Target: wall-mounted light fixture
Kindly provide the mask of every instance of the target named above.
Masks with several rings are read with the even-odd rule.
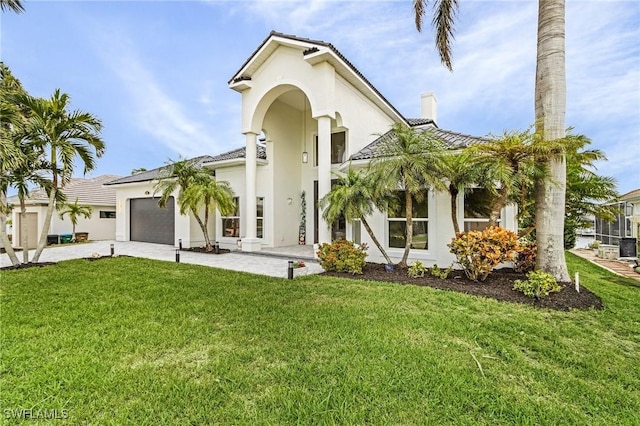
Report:
[[[287,197],[287,204],[290,205],[291,205],[293,200],[292,199],[290,196],[288,199]]]
[[[302,154],[302,162],[304,163],[308,163],[308,153],[307,151],[303,151]]]

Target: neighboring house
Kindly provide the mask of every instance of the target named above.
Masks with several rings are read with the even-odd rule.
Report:
[[[305,245],[327,242],[338,236],[370,244],[369,260],[382,261],[382,257],[358,222],[350,226],[343,221],[327,225],[316,207],[316,201],[329,192],[334,176],[350,167],[365,167],[373,156],[381,134],[385,134],[394,123],[401,122],[420,130],[433,132],[454,149],[486,140],[437,128],[436,99],[430,92],[422,95],[422,118],[407,119],[332,45],[328,43],[272,32],[227,83],[242,96],[242,129],[246,142],[245,147],[212,157],[204,156],[195,160],[215,171],[216,179],[230,182],[237,198],[238,210],[229,216],[212,221],[211,236],[224,247],[235,246],[240,239],[242,251],[258,251],[265,247],[298,245],[303,233]],[[187,247],[203,244],[202,237],[193,217],[181,216],[173,201],[168,209],[159,209],[154,194],[154,182],[160,168],[110,182],[117,190],[117,220],[116,239],[159,242]],[[418,208],[414,228],[417,237],[410,258],[446,265],[454,260],[447,247],[453,236],[448,193],[431,192]],[[375,214],[369,222],[393,259],[400,260],[404,246],[402,239],[405,219],[387,214]],[[487,218],[478,218],[476,213],[465,216],[465,205],[473,202],[462,194],[458,198],[460,223],[467,229],[478,229],[486,226]],[[503,209],[501,225],[516,231],[516,207],[511,205]],[[301,195],[304,191],[306,195],[306,225],[300,231]]]
[[[640,188],[622,195],[619,202],[615,203],[619,209],[619,213],[613,222],[608,222],[597,218],[595,225],[595,239],[605,244],[620,245],[622,240],[630,241],[631,238],[636,246],[636,256],[640,249],[638,246],[638,239],[640,236]]]
[[[77,197],[79,204],[90,206],[93,210],[92,215],[88,220],[80,216],[75,232],[87,232],[91,240],[111,240],[115,238],[116,216],[116,201],[115,190],[111,187],[106,187],[102,185],[121,176],[115,175],[104,175],[93,178],[73,178],[62,190],[68,203],[74,203]],[[26,203],[27,216],[26,214],[28,248],[36,247],[44,225],[48,203],[48,198],[45,190],[39,189],[30,193]],[[21,242],[20,229],[20,203],[17,195],[8,199],[9,203],[13,205],[12,218],[12,240],[14,246],[20,246]],[[72,234],[72,227],[68,215],[60,219],[58,210],[54,210],[50,228],[47,233],[49,235]]]

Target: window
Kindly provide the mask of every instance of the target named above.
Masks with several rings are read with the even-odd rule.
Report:
[[[224,237],[232,237],[239,238],[240,234],[240,225],[239,202],[239,197],[234,197],[235,210],[228,216],[222,218],[222,232]]]
[[[116,217],[116,212],[114,211],[100,211],[99,213],[99,217],[102,219],[115,219]]]
[[[475,230],[481,231],[487,228],[492,206],[495,199],[495,195],[485,188],[473,188],[465,193],[464,198],[464,232]],[[500,223],[501,219],[500,217],[497,222]]]
[[[358,219],[352,222],[352,240],[354,244],[361,244],[361,221]]]
[[[340,164],[346,161],[346,131],[339,131],[341,132],[331,133],[331,164]],[[314,166],[318,166],[318,138],[317,134],[315,138],[314,149]]]
[[[634,204],[627,202],[625,205],[625,215],[628,216],[633,216]]]
[[[387,216],[388,232],[388,248],[405,248],[406,242],[406,216],[405,212],[406,198],[405,192],[401,191],[399,197],[399,205],[394,209],[390,209]],[[428,197],[426,197],[419,203],[413,198],[413,228],[412,249],[424,250],[428,249]]]
[[[263,238],[263,229],[264,207],[264,197],[257,197],[256,210],[257,223],[256,226],[256,238]]]

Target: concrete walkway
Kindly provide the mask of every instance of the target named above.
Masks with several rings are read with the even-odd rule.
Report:
[[[620,260],[609,260],[596,257],[594,251],[589,249],[572,249],[570,252],[591,262],[615,274],[633,279],[640,280],[640,274],[636,273],[631,266],[633,263],[628,261]]]
[[[44,250],[40,258],[40,262],[55,262],[72,259],[91,257],[95,253],[101,256],[110,256],[110,245],[114,244],[115,254],[175,262],[176,250],[174,246],[136,242],[98,241],[61,246],[50,246]],[[230,270],[253,273],[268,276],[286,278],[287,274],[288,261],[299,259],[295,257],[286,258],[283,254],[277,257],[272,257],[264,255],[255,255],[239,252],[235,252],[217,255],[184,251],[180,251],[180,263],[196,264]],[[317,262],[304,259],[309,274],[317,274],[324,271]],[[10,266],[11,262],[6,254],[0,254],[0,267]],[[22,260],[22,252],[17,252],[18,259]],[[30,260],[34,251],[30,250]]]

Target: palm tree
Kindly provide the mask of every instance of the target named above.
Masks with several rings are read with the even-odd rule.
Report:
[[[201,171],[201,169],[194,160],[179,158],[176,160],[169,160],[161,170],[159,179],[154,188],[154,194],[160,193],[160,198],[158,202],[159,207],[166,208],[167,203],[172,195],[177,191],[181,192],[187,189],[197,178]]]
[[[486,143],[474,145],[469,150],[476,155],[479,166],[485,168],[484,186],[496,195],[493,201],[489,217],[489,226],[496,226],[501,211],[510,199],[515,199],[522,188],[526,187],[529,182],[537,177],[545,177],[546,169],[537,167],[536,159],[547,158],[562,149],[562,142],[556,141],[544,141],[539,134],[527,130],[506,132],[501,136],[493,139]]]
[[[440,159],[444,151],[444,144],[428,132],[419,132],[401,123],[397,123],[392,126],[391,131],[382,136],[383,139],[379,145],[375,157],[370,163],[370,170],[376,183],[382,191],[404,191],[405,195],[406,233],[405,247],[403,257],[397,266],[406,267],[409,253],[412,245],[413,233],[413,201],[421,202],[427,194],[428,186],[441,190],[445,187],[438,173]]]
[[[22,144],[22,151],[25,157],[25,161],[19,166],[13,168],[3,176],[3,180],[17,191],[20,207],[20,228],[19,230],[21,239],[20,244],[23,251],[23,263],[28,263],[28,230],[26,220],[26,205],[25,201],[29,195],[30,187],[35,186],[41,187],[48,192],[52,191],[52,185],[51,181],[42,176],[42,170],[46,169],[49,165],[42,162],[40,156],[40,152],[32,146],[28,144]]]
[[[566,90],[565,42],[565,0],[539,0],[535,97],[535,107],[536,129],[541,132],[545,140],[562,140],[565,136]],[[552,274],[559,282],[569,282],[570,278],[566,264],[564,249],[564,226],[566,195],[566,160],[563,152],[549,157],[544,157],[538,160],[545,165],[549,172],[548,177],[539,179],[536,185],[536,238],[538,249],[536,268]]]
[[[591,142],[589,138],[582,135],[575,135],[569,134],[561,142],[566,148],[567,171],[565,207],[566,217],[565,221],[564,234],[571,235],[571,226],[575,227],[580,225],[584,217],[591,215],[600,218],[612,220],[617,212],[617,207],[608,203],[615,201],[618,196],[615,179],[609,177],[596,174],[594,162],[607,159],[602,151],[586,149]],[[526,230],[522,233],[532,232],[535,228],[534,224],[536,215],[535,207],[521,202],[520,208],[521,214],[519,218],[520,228]],[[522,188],[522,199],[535,197],[535,180],[531,180],[528,185]]]
[[[8,10],[10,10],[16,13],[19,13],[24,12],[24,8],[21,1],[19,0],[0,0],[0,9],[4,12]]]
[[[565,41],[565,0],[539,0],[537,44],[537,57],[535,95],[535,114],[536,130],[543,135],[545,140],[561,140],[565,135],[566,92]],[[536,236],[538,247],[537,268],[552,274],[559,281],[566,282],[570,279],[566,265],[563,247],[563,228],[566,187],[566,165],[564,155],[558,154],[550,157],[543,157],[539,161],[546,165],[549,171],[548,175],[539,179],[536,188]],[[434,14],[432,22],[436,30],[436,44],[441,60],[452,71],[451,53],[452,49],[451,42],[454,37],[454,25],[458,7],[458,0],[434,0]],[[428,0],[414,0],[415,21],[417,30],[421,31]]]
[[[234,195],[229,183],[225,181],[218,181],[209,173],[204,168],[194,181],[184,190],[180,194],[178,198],[178,202],[181,214],[186,214],[190,211],[198,223],[203,233],[206,251],[212,251],[213,249],[208,233],[208,225],[210,212],[214,212],[217,207],[222,216],[230,215],[235,209]],[[201,218],[197,211],[204,208],[204,218]]]
[[[323,210],[323,217],[328,223],[332,223],[343,215],[346,221],[351,222],[359,219],[374,243],[389,264],[393,263],[366,220],[366,216],[372,215],[375,208],[383,212],[392,201],[389,197],[390,193],[383,194],[376,190],[376,183],[371,179],[372,175],[361,171],[355,171],[350,167],[345,175],[338,178],[330,192],[317,202]]]
[[[439,172],[442,178],[448,181],[447,190],[450,196],[450,209],[452,222],[456,236],[460,231],[458,220],[457,203],[457,198],[461,190],[465,191],[482,181],[481,177],[485,167],[477,161],[475,156],[467,149],[458,153],[454,152],[449,152],[442,157]]]
[[[442,63],[451,71],[453,70],[452,61],[452,41],[454,38],[454,26],[456,17],[458,10],[458,0],[434,0],[434,15],[432,20],[432,24],[435,28],[436,34],[435,43]],[[416,31],[421,32],[423,19],[425,15],[429,0],[413,0],[415,18]]]
[[[223,215],[229,214],[234,210],[233,193],[227,182],[217,182],[208,169],[200,167],[195,160],[179,159],[177,160],[170,160],[161,172],[161,176],[155,187],[155,193],[160,192],[159,206],[164,208],[173,194],[178,191],[177,201],[182,215],[190,211],[198,222],[204,234],[207,252],[212,250],[207,228],[209,212],[217,207]],[[199,217],[198,210],[204,206],[204,221]]]
[[[76,241],[76,226],[79,218],[83,217],[88,220],[92,215],[92,209],[90,206],[78,204],[78,197],[73,204],[63,204],[60,209],[59,215],[60,219],[64,219],[64,215],[68,215],[70,220],[72,224],[72,229],[73,241]]]
[[[84,167],[83,173],[93,170],[96,165],[96,157],[101,157],[105,150],[105,146],[100,136],[102,125],[101,121],[92,114],[76,110],[69,112],[68,108],[70,99],[68,94],[62,93],[57,88],[54,93],[49,99],[37,98],[26,95],[16,97],[16,102],[28,108],[29,116],[22,136],[23,140],[35,145],[48,154],[49,172],[52,178],[52,190],[49,194],[49,203],[37,248],[32,261],[37,262],[46,245],[47,231],[50,227],[56,200],[60,191],[68,182],[74,172],[74,161],[79,158]]]
[[[14,266],[20,263],[12,247],[6,232],[6,225],[7,217],[10,213],[10,207],[7,203],[7,191],[11,183],[9,177],[14,169],[27,166],[26,157],[19,142],[15,136],[22,128],[27,118],[27,111],[11,101],[12,97],[26,93],[19,80],[13,76],[9,68],[4,63],[0,61],[0,241]]]

